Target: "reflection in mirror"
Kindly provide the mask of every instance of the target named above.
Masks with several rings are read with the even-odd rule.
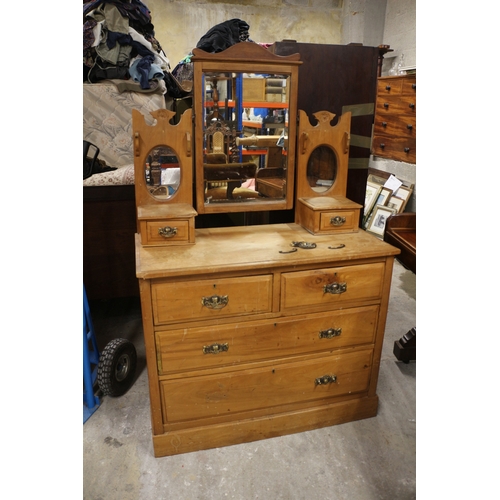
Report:
[[[288,139],[288,116],[290,76],[286,74],[257,74],[226,72],[204,72],[203,77],[204,84],[203,151],[203,164],[204,198],[205,204],[240,202],[245,203],[270,200],[284,200],[286,196],[286,182]]]
[[[313,150],[308,160],[307,167],[307,178],[309,185],[315,192],[322,193],[326,192],[334,184],[337,177],[337,160],[335,152],[329,146],[319,146]]]
[[[170,199],[174,195],[180,184],[181,177],[179,161],[173,149],[166,146],[159,146],[152,149],[146,157],[145,172],[146,183],[149,192],[155,199],[164,200]]]

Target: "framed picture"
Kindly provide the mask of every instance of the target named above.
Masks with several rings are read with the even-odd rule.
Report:
[[[387,205],[389,200],[394,192],[390,189],[383,186],[379,194],[376,202],[375,205]]]
[[[403,199],[404,202],[400,212],[402,212],[406,206],[408,202],[413,190],[410,188],[405,186],[401,186],[397,191],[395,194],[397,197]]]
[[[375,204],[382,189],[382,186],[373,182],[367,182],[365,198],[364,209],[363,213],[365,217],[368,215]]]
[[[396,209],[397,213],[401,213],[403,209],[403,206],[405,202],[403,199],[392,195],[387,204],[387,207]]]
[[[379,237],[383,237],[385,231],[385,227],[387,219],[390,215],[397,213],[395,209],[386,206],[380,205],[376,205],[373,210],[373,213],[368,224],[367,231]]]

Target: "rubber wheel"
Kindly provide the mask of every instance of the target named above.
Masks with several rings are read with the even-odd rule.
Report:
[[[125,339],[114,339],[107,344],[99,359],[97,373],[97,379],[98,385],[103,394],[115,397],[120,396],[126,393],[133,383],[137,361],[137,355],[135,347],[131,342]]]

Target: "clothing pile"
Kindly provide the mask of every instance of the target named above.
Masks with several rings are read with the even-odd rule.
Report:
[[[165,53],[156,39],[150,11],[140,0],[83,0],[83,53],[84,81],[92,83],[107,79],[124,80],[120,90],[151,91],[161,87],[168,90],[173,86],[173,94],[180,92],[170,72],[170,63]]]
[[[235,18],[216,25],[211,28],[201,37],[195,47],[210,53],[218,53],[240,42],[253,42],[249,36],[249,30],[250,26],[243,20]],[[191,58],[193,54],[191,53],[181,60],[177,65],[172,72],[178,82],[184,83],[193,79],[193,68]]]

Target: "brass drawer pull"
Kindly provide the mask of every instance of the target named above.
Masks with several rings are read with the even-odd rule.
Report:
[[[324,330],[319,332],[319,338],[322,339],[330,339],[334,337],[340,336],[342,332],[342,328],[329,328],[331,329]]]
[[[162,227],[158,228],[158,234],[163,237],[165,238],[169,238],[173,237],[178,234],[177,233],[178,229],[176,227],[164,226],[166,227]]]
[[[226,295],[222,296],[216,295],[214,295],[210,297],[202,297],[202,305],[210,309],[221,309],[225,307],[228,303],[228,296]]]
[[[334,226],[339,226],[343,225],[346,221],[346,217],[336,216],[330,219],[330,224]]]
[[[325,375],[321,377],[315,379],[315,385],[324,385],[332,383],[335,383],[337,379],[336,375]]]
[[[217,354],[223,352],[227,352],[229,347],[227,343],[222,344],[216,343],[215,344],[208,346],[203,346],[203,354]]]
[[[295,247],[303,249],[313,249],[317,247],[316,243],[311,243],[303,241],[293,241],[290,245],[293,247]]]
[[[328,284],[323,286],[324,293],[337,294],[341,294],[346,292],[347,290],[347,283],[343,283],[333,282],[335,283]]]

